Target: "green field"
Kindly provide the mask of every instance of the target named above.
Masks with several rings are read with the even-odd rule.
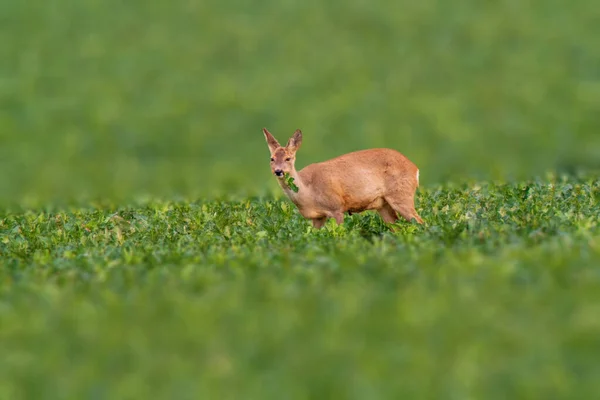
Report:
[[[0,399],[465,399],[592,399],[600,392],[600,10],[593,0],[422,1],[178,0],[173,1],[59,0],[25,2],[6,0],[0,4],[0,362]],[[392,147],[404,153],[421,168],[421,184],[416,201],[424,226],[400,222],[393,233],[374,213],[356,214],[316,232],[283,195],[270,173],[263,126],[283,141],[299,127],[305,134],[296,167],[367,147]]]

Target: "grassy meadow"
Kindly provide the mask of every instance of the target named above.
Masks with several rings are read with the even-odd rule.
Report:
[[[352,399],[589,399],[600,391],[600,137],[600,12],[594,0],[421,1],[176,0],[172,2],[97,0],[5,1],[0,4],[0,384],[0,399],[296,399],[321,398]],[[393,147],[408,155],[422,170],[416,208],[427,224],[421,226],[400,222],[394,234],[373,212],[349,216],[341,227],[330,221],[323,230],[314,231],[283,196],[270,172],[262,127],[267,127],[283,143],[298,127],[305,132],[296,167],[362,148]]]

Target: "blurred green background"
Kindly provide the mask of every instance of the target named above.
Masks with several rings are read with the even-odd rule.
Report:
[[[258,194],[277,188],[268,171],[268,152],[260,129],[265,125],[283,142],[298,127],[306,134],[297,167],[357,149],[383,145],[401,150],[422,168],[422,184],[465,179],[518,179],[555,170],[598,167],[600,160],[600,8],[595,0],[412,1],[382,0],[179,0],[167,1],[67,0],[5,0],[0,5],[0,136],[1,200],[43,201],[94,197],[126,199],[143,194],[158,196],[211,196],[219,194]]]

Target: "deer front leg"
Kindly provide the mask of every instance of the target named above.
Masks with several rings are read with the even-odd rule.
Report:
[[[339,225],[343,224],[344,220],[344,213],[342,212],[336,212],[332,214],[332,217],[337,221],[335,222]]]

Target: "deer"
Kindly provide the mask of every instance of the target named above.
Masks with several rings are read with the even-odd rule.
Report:
[[[424,223],[416,211],[414,205],[416,191],[419,186],[419,170],[415,164],[398,151],[388,148],[374,148],[350,152],[325,161],[309,164],[299,171],[295,169],[296,154],[302,143],[302,131],[298,128],[289,139],[285,147],[281,146],[274,136],[264,127],[263,131],[270,153],[270,168],[279,185],[304,218],[311,220],[314,228],[321,229],[331,217],[339,225],[343,224],[345,214],[361,213],[370,210],[376,210],[385,223],[394,224],[400,219],[398,213],[408,222],[415,220],[419,225]]]

